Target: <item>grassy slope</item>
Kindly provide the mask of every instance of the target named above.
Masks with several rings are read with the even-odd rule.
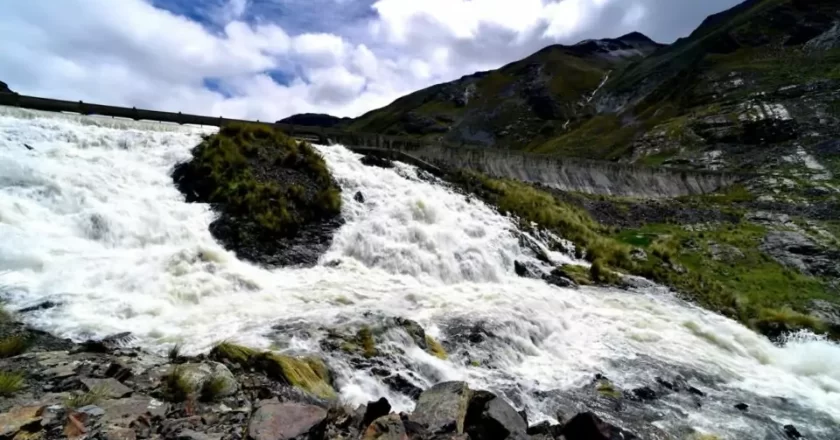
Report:
[[[763,227],[743,221],[737,224],[710,224],[697,231],[672,224],[649,224],[637,229],[616,230],[599,224],[582,208],[560,200],[549,193],[520,182],[492,179],[479,174],[462,172],[452,176],[451,180],[498,207],[500,211],[518,217],[525,225],[535,222],[574,242],[580,250],[585,250],[586,258],[616,271],[643,276],[671,287],[708,309],[721,313],[769,335],[777,335],[779,330],[804,328],[823,333],[827,331],[826,326],[817,319],[805,314],[808,303],[812,299],[838,300],[827,291],[825,281],[790,270],[760,252],[757,246],[766,231]],[[733,202],[751,197],[741,189],[736,188],[728,193],[686,199],[681,202],[729,210]],[[710,247],[716,245],[730,246],[741,252],[743,257],[713,259]],[[633,247],[644,249],[648,256],[647,262],[629,259],[629,252]],[[617,204],[632,202],[616,199]]]

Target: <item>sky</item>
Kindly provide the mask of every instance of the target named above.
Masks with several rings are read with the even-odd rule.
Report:
[[[689,34],[707,16],[736,5],[738,0],[93,0],[0,0],[3,12],[0,18],[0,79],[18,93],[72,100],[265,121],[279,119],[297,113],[314,112],[353,117],[386,105],[407,93],[479,71],[494,69],[527,56],[550,44],[573,44],[584,39],[615,37],[637,30],[664,44]]]

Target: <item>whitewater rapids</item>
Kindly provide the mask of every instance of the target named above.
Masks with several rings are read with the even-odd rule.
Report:
[[[29,323],[63,336],[80,339],[130,331],[141,345],[160,352],[178,341],[189,352],[200,352],[225,339],[262,348],[318,352],[318,341],[302,332],[283,334],[277,328],[323,328],[372,316],[400,316],[417,320],[432,335],[445,341],[444,326],[455,321],[480,322],[496,334],[492,367],[463,361],[456,352],[445,362],[418,349],[405,353],[413,375],[422,387],[440,380],[468,380],[473,387],[497,390],[538,419],[555,415],[538,394],[581,386],[601,371],[623,390],[652,383],[654,377],[679,371],[707,378],[700,386],[716,404],[678,408],[657,424],[669,432],[685,425],[730,438],[765,438],[772,428],[731,408],[734,402],[745,401],[778,424],[792,423],[833,439],[840,419],[840,346],[810,335],[798,335],[781,348],[737,323],[678,300],[662,288],[631,292],[604,288],[562,289],[514,275],[514,260],[534,260],[521,246],[513,222],[475,199],[470,200],[440,184],[418,177],[419,170],[402,164],[391,170],[363,166],[357,155],[340,146],[318,147],[342,188],[345,221],[320,265],[313,268],[266,270],[239,260],[214,241],[207,228],[214,215],[205,204],[186,204],[169,177],[174,164],[190,159],[190,149],[215,129],[0,108],[0,294],[11,310],[50,300],[59,306],[24,316]],[[336,360],[340,391],[346,401],[356,404],[387,395],[399,410],[410,410],[413,403],[368,375]],[[354,201],[356,191],[363,192],[365,203]],[[773,404],[778,397],[793,404]]]

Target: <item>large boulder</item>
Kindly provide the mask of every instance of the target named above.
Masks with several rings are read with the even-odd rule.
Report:
[[[0,93],[13,93],[9,88],[5,82],[0,81]]]
[[[424,391],[419,397],[414,411],[411,416],[411,420],[426,426],[430,432],[451,432],[464,433],[466,416],[472,392],[465,382],[452,381],[439,383]]]
[[[192,150],[193,160],[176,166],[171,177],[188,202],[210,203],[220,215],[210,226],[211,233],[227,248],[235,251],[238,257],[268,266],[313,265],[330,246],[334,230],[341,225],[340,209],[341,203],[340,190],[320,154],[308,143],[300,143],[269,126],[256,124],[232,124],[223,127]]]
[[[281,403],[273,402],[264,402],[253,414],[248,424],[248,438],[255,440],[300,440],[312,438],[318,438],[319,433],[324,432],[327,416],[327,411],[317,406],[288,402]]]
[[[362,436],[362,440],[407,440],[408,438],[404,425],[399,415],[393,414],[378,418],[371,423],[365,430]]]
[[[605,422],[593,413],[587,412],[578,414],[563,426],[562,435],[568,440],[632,440],[638,437],[617,427],[611,425]]]
[[[503,399],[487,391],[475,391],[473,395],[468,410],[465,429],[472,440],[501,440],[517,438],[522,438],[526,435],[528,427],[525,419],[511,406]]]

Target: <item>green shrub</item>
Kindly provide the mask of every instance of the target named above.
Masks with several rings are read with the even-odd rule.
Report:
[[[180,358],[181,354],[181,344],[177,343],[176,343],[168,350],[167,354],[167,358],[172,362],[176,361]]]
[[[10,397],[15,393],[23,388],[24,384],[24,377],[22,374],[14,372],[2,371],[0,374],[0,396]]]

